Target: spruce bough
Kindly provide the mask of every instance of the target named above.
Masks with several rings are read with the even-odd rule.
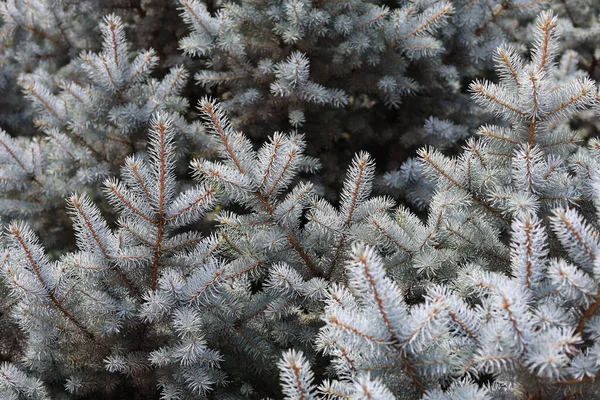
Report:
[[[0,109],[0,178],[3,234],[0,241],[0,399],[100,398],[221,399],[585,399],[599,397],[600,352],[600,142],[594,135],[599,107],[596,68],[596,20],[564,2],[486,1],[480,10],[463,1],[405,1],[399,7],[361,1],[335,2],[294,0],[216,4],[194,0],[180,0],[166,7],[149,0],[102,17],[104,9],[91,0],[76,5],[90,14],[69,19],[74,9],[41,0],[1,2],[2,28],[0,39],[7,104],[27,104],[10,118]],[[163,12],[166,22],[179,12],[188,32],[175,30],[171,45],[155,50],[135,50],[140,33]],[[400,161],[385,152],[392,130],[405,146]],[[328,159],[328,151],[348,160],[340,176]],[[101,39],[86,41],[81,26],[98,25]],[[361,121],[354,132],[341,132],[335,119]],[[369,145],[371,152],[355,151],[352,140]],[[194,72],[197,88],[187,84],[188,71]],[[393,123],[378,121],[383,112]]]

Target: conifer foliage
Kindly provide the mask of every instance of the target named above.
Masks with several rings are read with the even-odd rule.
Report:
[[[600,394],[600,141],[597,137],[600,97],[597,86],[597,6],[586,1],[514,1],[406,0],[396,4],[366,1],[231,1],[174,0],[168,5],[134,0],[101,5],[94,0],[82,0],[70,7],[64,2],[1,0],[0,82],[15,113],[0,112],[0,399],[328,399],[590,399]],[[161,50],[134,48],[156,18],[182,25],[160,40]],[[174,20],[155,14],[166,7],[180,12],[180,20]],[[356,122],[351,132],[323,133]],[[86,41],[85,29],[95,27],[100,34]],[[356,151],[352,142],[369,143],[369,151]],[[348,162],[331,170],[330,163],[342,159]],[[191,70],[198,85],[186,85]]]
[[[412,63],[424,59],[437,61],[443,49],[443,42],[435,35],[447,22],[455,7],[446,0],[408,2],[393,10],[386,6],[363,1],[349,2],[322,1],[314,2],[302,0],[228,3],[215,15],[210,15],[204,2],[196,0],[180,0],[182,15],[192,33],[181,40],[180,47],[186,54],[206,58],[210,67],[195,73],[195,81],[204,88],[227,87],[234,98],[223,103],[238,125],[269,121],[286,114],[290,125],[294,127],[303,126],[308,116],[315,119],[315,105],[333,108],[345,108],[357,96],[374,93],[388,107],[399,107],[403,98],[419,90],[421,84],[405,72]],[[261,113],[255,111],[259,104]]]
[[[161,81],[150,77],[158,61],[154,50],[131,54],[126,41],[123,21],[115,15],[108,15],[100,25],[103,41],[101,53],[83,52],[72,63],[79,77],[75,79],[62,79],[50,75],[41,68],[30,74],[21,74],[19,84],[36,113],[35,122],[43,134],[40,138],[12,137],[0,129],[0,167],[3,192],[0,197],[1,215],[13,218],[32,218],[43,212],[53,212],[64,207],[63,199],[73,190],[83,191],[90,185],[99,183],[114,173],[127,156],[141,150],[146,140],[141,140],[152,115],[157,112],[169,113],[173,121],[172,128],[180,131],[181,141],[189,134],[195,134],[195,141],[203,140],[198,125],[189,124],[181,116],[187,106],[187,101],[179,96],[189,74],[183,67],[173,67]]]

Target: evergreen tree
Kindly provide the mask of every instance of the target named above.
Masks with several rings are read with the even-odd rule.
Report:
[[[84,0],[78,1],[2,0],[0,34],[0,106],[0,393],[2,399],[140,398],[183,399],[586,399],[599,397],[600,357],[600,254],[600,141],[597,137],[600,97],[596,83],[598,6],[590,0],[490,0],[316,1]],[[193,73],[196,86],[186,84]]]

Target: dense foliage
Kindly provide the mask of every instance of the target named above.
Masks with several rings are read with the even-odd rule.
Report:
[[[269,399],[587,399],[600,397],[600,213],[600,162],[599,115],[600,6],[594,0],[341,0],[0,0],[0,225],[0,399]]]

